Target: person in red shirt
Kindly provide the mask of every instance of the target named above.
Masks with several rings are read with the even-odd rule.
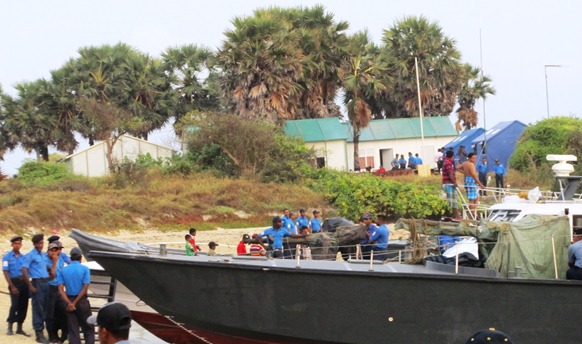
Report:
[[[237,247],[237,254],[240,255],[247,255],[247,250],[246,245],[250,240],[250,236],[247,234],[243,234],[242,239],[239,243]]]
[[[448,202],[453,214],[453,218],[458,219],[459,217],[458,203],[456,194],[458,185],[456,179],[456,171],[454,165],[454,152],[450,150],[446,152],[444,162],[442,168],[442,181],[443,187],[446,193]]]
[[[196,229],[194,228],[190,228],[189,231],[189,233],[191,236],[189,240],[189,242],[192,246],[193,250],[196,256],[196,252],[201,251],[200,247],[195,243]]]

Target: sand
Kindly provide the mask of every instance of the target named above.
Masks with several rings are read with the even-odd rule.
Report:
[[[212,231],[199,231],[196,236],[196,241],[203,251],[208,251],[208,242],[213,241],[219,244],[216,249],[217,254],[229,254],[236,253],[236,246],[241,239],[244,232],[251,235],[265,229],[266,227],[258,228],[234,229],[224,229],[220,228]],[[136,241],[147,244],[151,244],[166,243],[168,247],[180,248],[184,248],[184,235],[188,233],[176,232],[165,232],[153,230],[149,230],[146,232],[137,232],[121,231],[118,233],[99,233],[99,235],[122,241]],[[7,284],[3,276],[0,283],[0,325],[0,343],[35,343],[34,335],[28,338],[21,335],[6,336],[6,323],[5,323],[10,305],[10,299],[8,292]],[[61,241],[65,247],[64,251],[68,253],[70,249],[76,246],[76,242],[72,239],[68,237],[69,232],[64,231],[57,234],[61,236]],[[9,234],[0,236],[0,253],[2,256],[6,253],[11,250],[9,239],[13,236]],[[23,328],[26,333],[33,335],[32,324],[32,313],[29,305],[29,310]],[[31,250],[33,246],[29,238],[24,238],[23,245],[21,251],[25,253]],[[51,233],[45,233],[45,238],[53,234]],[[47,245],[45,242],[45,249]]]

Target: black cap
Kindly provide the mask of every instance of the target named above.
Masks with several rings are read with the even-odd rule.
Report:
[[[15,235],[17,236],[13,236],[10,240],[11,243],[14,243],[16,241],[21,241],[23,240],[22,236],[21,236]]]
[[[313,214],[319,213],[321,212],[317,210],[313,210]]]
[[[87,324],[96,325],[112,331],[117,331],[129,329],[131,326],[131,322],[132,318],[129,309],[124,304],[116,302],[106,304],[99,309],[97,316],[92,316],[87,319]]]
[[[373,219],[373,215],[370,213],[366,213],[362,215],[362,219],[364,220],[365,219]]]
[[[504,333],[500,331],[496,331],[493,327],[488,329],[479,331],[474,334],[468,338],[465,342],[465,344],[513,344],[513,340]]]
[[[48,243],[52,243],[54,241],[58,241],[60,238],[61,237],[57,235],[53,235],[51,236],[47,239]]]
[[[76,247],[71,249],[70,254],[71,259],[76,258],[80,258],[82,255],[82,251],[78,248]]]
[[[274,218],[273,216],[272,223],[282,222],[282,221],[281,217],[277,216],[275,216]]]
[[[208,243],[208,246],[211,248],[218,246],[218,244],[212,241]]]
[[[303,213],[307,211],[303,208],[301,208],[300,211],[300,213]]]
[[[42,234],[35,234],[32,238],[31,240],[33,244],[39,243],[40,242],[44,240],[44,235]]]

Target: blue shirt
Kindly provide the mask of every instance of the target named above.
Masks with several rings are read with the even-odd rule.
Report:
[[[581,240],[569,246],[568,251],[568,261],[569,263],[573,263],[576,267],[581,268],[582,268],[582,240]]]
[[[505,167],[501,164],[496,164],[494,169],[495,173],[496,174],[501,175],[505,175],[506,173]]]
[[[401,168],[405,168],[406,166],[406,160],[404,158],[400,158],[398,161],[400,165]]]
[[[65,262],[63,263],[70,264],[71,262],[71,258],[70,260],[69,254],[68,256],[65,252],[61,252],[59,258],[63,260]]]
[[[300,230],[303,226],[308,227],[309,227],[309,218],[306,216],[301,216],[297,218],[296,224],[298,229]]]
[[[16,256],[12,250],[3,256],[3,271],[8,271],[10,278],[16,278],[22,276],[22,265],[25,258],[24,254],[20,253]]]
[[[415,161],[416,165],[422,165],[423,163],[422,159],[419,157],[415,157]]]
[[[383,249],[387,249],[389,237],[389,231],[385,224],[383,224],[378,227],[374,226],[375,228],[372,234],[368,240],[370,242],[377,241],[373,248]],[[372,228],[372,226],[369,227]]]
[[[321,228],[321,221],[319,218],[315,218],[315,217],[311,219],[309,223],[313,233],[319,232]]]
[[[26,254],[22,267],[28,269],[28,274],[30,278],[49,278],[49,271],[52,267],[52,263],[47,265],[45,258],[46,252],[40,252],[35,248],[34,248]]]
[[[272,227],[267,229],[262,233],[257,235],[260,237],[268,236],[273,238],[273,248],[276,249],[282,249],[283,247],[283,238],[289,236],[290,236],[290,234],[286,229],[282,227],[277,230],[276,230]]]
[[[377,226],[376,225],[372,223],[366,230],[371,236],[377,228]],[[368,244],[370,241],[368,237],[361,242],[361,244]]]
[[[288,232],[290,234],[297,234],[295,222],[290,218],[288,217],[284,217],[282,220],[282,228]]]
[[[79,294],[85,284],[90,285],[90,269],[86,266],[82,265],[79,261],[72,261],[72,263],[60,270],[56,277],[57,285],[63,284],[65,288],[67,296],[75,296]]]
[[[59,271],[65,266],[65,262],[62,257],[62,251],[60,256],[59,254],[59,258],[56,265],[56,272],[55,272],[58,276]],[[45,255],[45,259],[47,264],[52,267],[52,262],[50,258],[49,259],[48,255],[49,254]],[[49,280],[49,285],[58,286],[57,280],[56,278],[50,281]]]
[[[484,163],[481,161],[476,164],[477,172],[480,173],[487,173],[487,163]]]

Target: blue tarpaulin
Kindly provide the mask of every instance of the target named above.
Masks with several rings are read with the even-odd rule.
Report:
[[[516,121],[501,122],[480,135],[473,140],[471,144],[472,148],[466,151],[471,152],[474,148],[479,156],[477,161],[481,161],[482,157],[487,157],[488,165],[488,171],[493,171],[494,169],[496,158],[507,168],[509,159],[514,152],[517,141],[527,126],[521,122],[516,120]]]

